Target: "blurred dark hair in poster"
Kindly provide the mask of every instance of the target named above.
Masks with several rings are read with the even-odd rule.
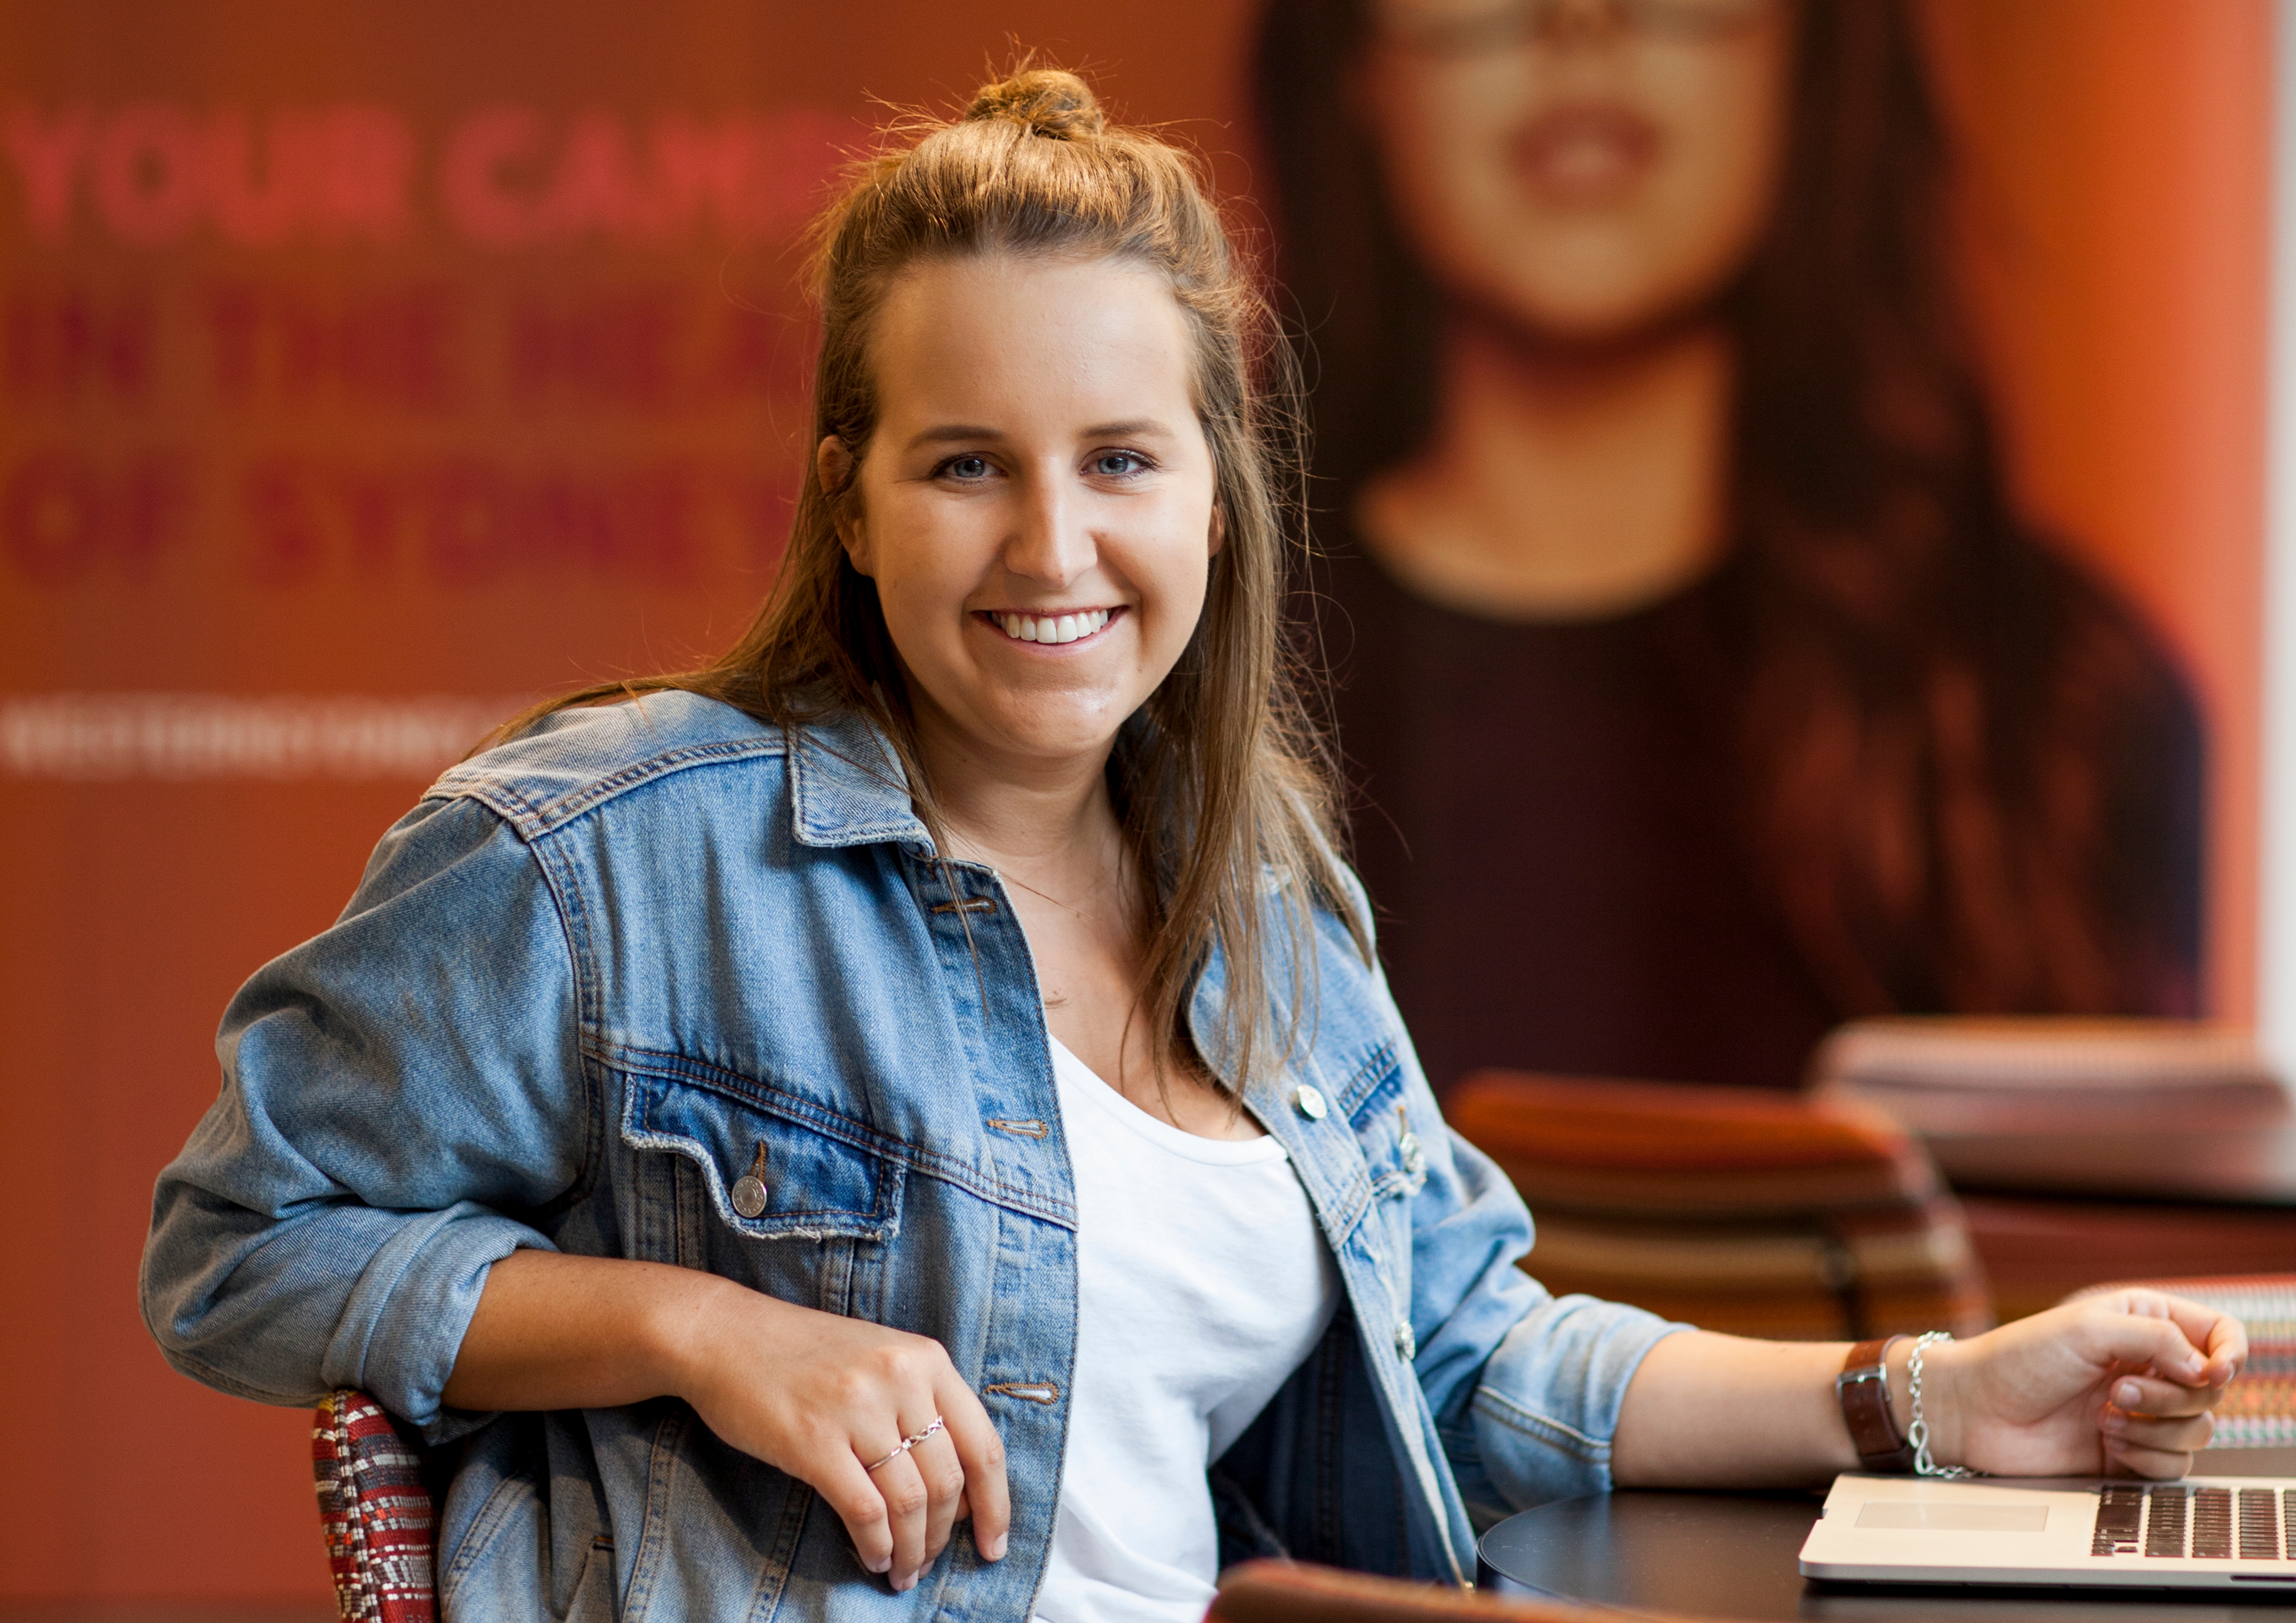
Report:
[[[1900,0],[1279,0],[1263,16],[1256,80],[1281,221],[1281,277],[1315,341],[1319,463],[1335,507],[1318,586],[1320,643],[1342,676],[1334,714],[1358,788],[1357,849],[1398,997],[1439,1086],[1480,1067],[1796,1087],[1817,1038],[1842,1019],[1890,1012],[2194,1014],[2202,999],[2203,733],[2191,684],[2148,613],[2048,531],[2015,493],[1956,263],[1954,152],[1921,12]]]

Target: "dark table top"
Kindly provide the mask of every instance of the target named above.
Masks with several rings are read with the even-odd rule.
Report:
[[[1491,1528],[1481,1542],[1483,1583],[1497,1590],[1587,1602],[1621,1610],[1757,1620],[1821,1619],[1853,1623],[2074,1623],[2074,1619],[2104,1619],[2106,1623],[2296,1623],[2296,1605],[2238,1596],[2189,1600],[2157,1592],[2021,1594],[2013,1591],[1811,1584],[1800,1576],[1796,1560],[1822,1502],[1819,1494],[1724,1494],[1626,1491],[1543,1504]],[[2296,1450],[2216,1450],[2201,1457],[2197,1475],[2296,1475]]]
[[[2296,1208],[2296,1123],[2228,1129],[2176,1132],[1932,1135],[1923,1140],[1951,1186],[1963,1193],[2023,1193],[2201,1204]]]

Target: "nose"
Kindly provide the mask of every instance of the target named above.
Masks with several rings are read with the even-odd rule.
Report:
[[[1020,498],[1003,553],[1004,567],[1013,574],[1055,590],[1070,586],[1093,567],[1097,558],[1097,544],[1088,526],[1085,504],[1062,478],[1046,473],[1021,481]]]
[[[1546,0],[1545,4],[1527,7],[1527,33],[1550,46],[1601,45],[1636,32],[1643,18],[1624,0]]]

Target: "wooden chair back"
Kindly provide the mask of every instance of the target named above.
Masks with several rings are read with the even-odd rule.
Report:
[[[1395,1579],[1300,1563],[1261,1560],[1239,1565],[1223,1575],[1205,1623],[1617,1623],[1625,1619],[1658,1619],[1660,1614],[1622,1611],[1614,1607],[1591,1608],[1550,1600],[1524,1598]]]
[[[1974,1334],[1992,1323],[1983,1276],[1960,1211],[1923,1148],[1889,1118],[1867,1106],[1746,1089],[1484,1070],[1465,1079],[1445,1102],[1451,1125],[1499,1162],[1533,1210],[1538,1241],[1524,1266],[1556,1293],[1581,1291],[1732,1333],[1788,1340],[1839,1340],[1938,1328]]]

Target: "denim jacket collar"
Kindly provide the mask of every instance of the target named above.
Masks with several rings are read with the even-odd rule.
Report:
[[[889,841],[911,842],[931,848],[929,832],[914,814],[905,773],[891,742],[869,718],[851,709],[840,709],[801,725],[786,728],[795,837],[801,844],[823,849]]]

